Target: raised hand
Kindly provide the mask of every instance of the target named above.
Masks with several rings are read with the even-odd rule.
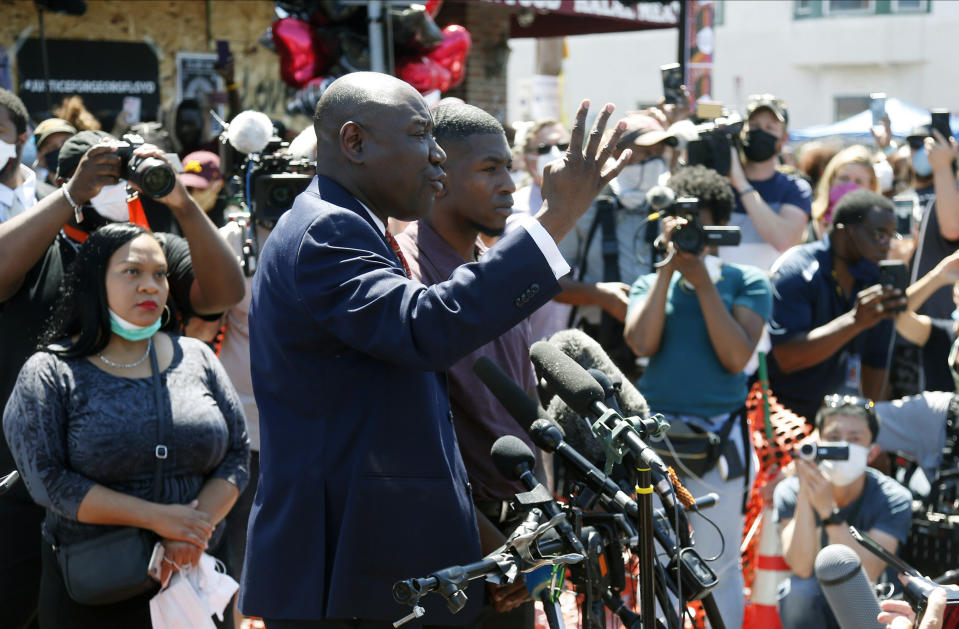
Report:
[[[952,162],[956,160],[959,153],[959,146],[953,137],[945,138],[938,130],[932,129],[933,137],[925,139],[924,146],[927,153],[929,162],[933,169],[936,170],[951,167]]]
[[[863,329],[871,328],[882,320],[895,317],[898,312],[906,303],[906,299],[900,290],[889,286],[882,286],[877,284],[858,292],[854,312],[856,323]]]
[[[120,178],[120,160],[115,148],[109,144],[104,143],[90,148],[81,159],[76,170],[68,183],[64,184],[68,191],[71,198],[78,204],[82,205],[97,195],[104,186],[117,184]]]
[[[607,104],[598,116],[584,148],[585,130],[589,101],[582,101],[571,134],[570,144],[563,157],[548,164],[544,172],[542,190],[544,202],[537,218],[558,243],[588,208],[596,196],[621,170],[632,154],[627,148],[613,165],[608,165],[611,155],[625,128],[625,123],[621,121],[604,143],[603,138],[607,123],[614,109],[613,104]]]

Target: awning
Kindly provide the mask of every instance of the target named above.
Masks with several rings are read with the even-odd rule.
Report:
[[[511,20],[510,38],[551,37],[670,28],[675,28],[678,22],[679,4],[677,0],[665,5],[657,1],[642,1],[633,6],[626,6],[617,0],[481,0],[488,3],[499,5],[514,10]]]

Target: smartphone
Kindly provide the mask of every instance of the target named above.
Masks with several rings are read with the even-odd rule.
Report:
[[[220,40],[216,40],[217,52],[217,56],[216,67],[221,68],[227,65],[231,57],[230,48],[228,40],[218,39]]]
[[[123,100],[123,111],[125,119],[128,124],[134,124],[139,123],[141,118],[142,100],[139,96],[126,96]]]
[[[682,90],[683,80],[683,73],[679,63],[674,63],[660,66],[663,86],[663,93],[666,104],[679,105],[685,105],[685,97]]]
[[[154,546],[148,566],[148,573],[151,578],[158,582],[161,582],[162,564],[165,550],[163,544],[160,542],[156,542]]]
[[[917,619],[921,619],[928,602],[928,597],[938,584],[924,576],[904,561],[891,553],[865,534],[858,531],[855,526],[850,526],[849,531],[851,536],[864,547],[898,571],[912,578],[904,589],[904,597],[916,613]],[[943,629],[954,629],[959,626],[959,590],[946,588],[947,595],[946,608],[942,625]]]
[[[950,121],[950,112],[946,109],[933,109],[931,112],[931,128],[938,131],[947,139],[953,135],[951,130]]]
[[[879,281],[882,286],[890,285],[894,288],[897,288],[904,292],[908,286],[908,270],[904,261],[898,260],[881,260],[879,263]]]
[[[872,93],[870,96],[870,109],[872,117],[872,126],[882,126],[882,120],[886,114],[885,110],[886,104],[886,93]]]
[[[897,232],[905,238],[912,235],[915,208],[917,200],[914,196],[907,198],[902,198],[894,199],[895,212],[897,223]]]

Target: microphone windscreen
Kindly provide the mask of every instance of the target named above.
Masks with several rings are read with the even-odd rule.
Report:
[[[647,192],[646,197],[647,203],[656,211],[662,210],[672,205],[675,201],[676,197],[675,193],[670,187],[662,185],[658,185],[653,187]]]
[[[496,440],[493,444],[490,452],[494,465],[503,477],[509,480],[518,480],[524,469],[532,469],[535,465],[535,458],[530,448],[520,439],[513,435],[504,435]]]
[[[531,424],[538,419],[545,416],[545,412],[540,408],[538,402],[531,397],[505,373],[502,369],[486,356],[482,356],[473,364],[473,371],[524,430],[528,431]]]
[[[555,346],[585,369],[596,369],[606,374],[612,382],[621,382],[621,389],[615,395],[624,416],[639,416],[645,419],[649,416],[648,406],[644,398],[615,365],[597,341],[581,330],[571,329],[557,332],[550,338],[549,343]],[[547,416],[563,430],[567,442],[595,465],[603,467],[606,456],[602,443],[596,436],[590,427],[590,423],[559,397],[555,395],[547,406]]]
[[[624,415],[648,418],[649,410],[646,400],[631,382],[623,374],[597,341],[581,330],[575,329],[557,331],[549,340],[550,344],[554,345],[580,365],[586,369],[594,368],[606,374],[612,383],[621,383],[620,391],[616,394],[617,400]]]
[[[814,565],[816,577],[841,629],[882,629],[883,625],[876,620],[880,609],[875,592],[861,564],[860,558],[853,549],[841,544],[832,544],[824,548],[817,554]]]
[[[266,147],[273,135],[273,124],[269,117],[264,113],[252,110],[246,110],[236,115],[230,123],[226,132],[229,143],[237,150],[242,153],[259,153]]]
[[[604,401],[602,387],[579,365],[557,347],[545,341],[538,341],[532,345],[530,356],[536,370],[572,409],[581,415],[588,416],[592,411],[592,403]]]

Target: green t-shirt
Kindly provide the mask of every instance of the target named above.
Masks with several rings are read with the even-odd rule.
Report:
[[[695,291],[683,282],[679,272],[674,272],[668,291],[665,309],[666,318],[658,352],[650,358],[646,370],[637,385],[653,411],[692,415],[707,418],[737,410],[744,404],[747,393],[745,373],[729,373],[721,364],[712,345]],[[731,312],[734,305],[745,306],[767,321],[771,315],[772,303],[771,288],[765,273],[759,268],[746,265],[724,264],[721,269],[721,278],[716,286],[724,305]],[[639,307],[655,282],[655,273],[639,277],[631,288],[629,309]]]

